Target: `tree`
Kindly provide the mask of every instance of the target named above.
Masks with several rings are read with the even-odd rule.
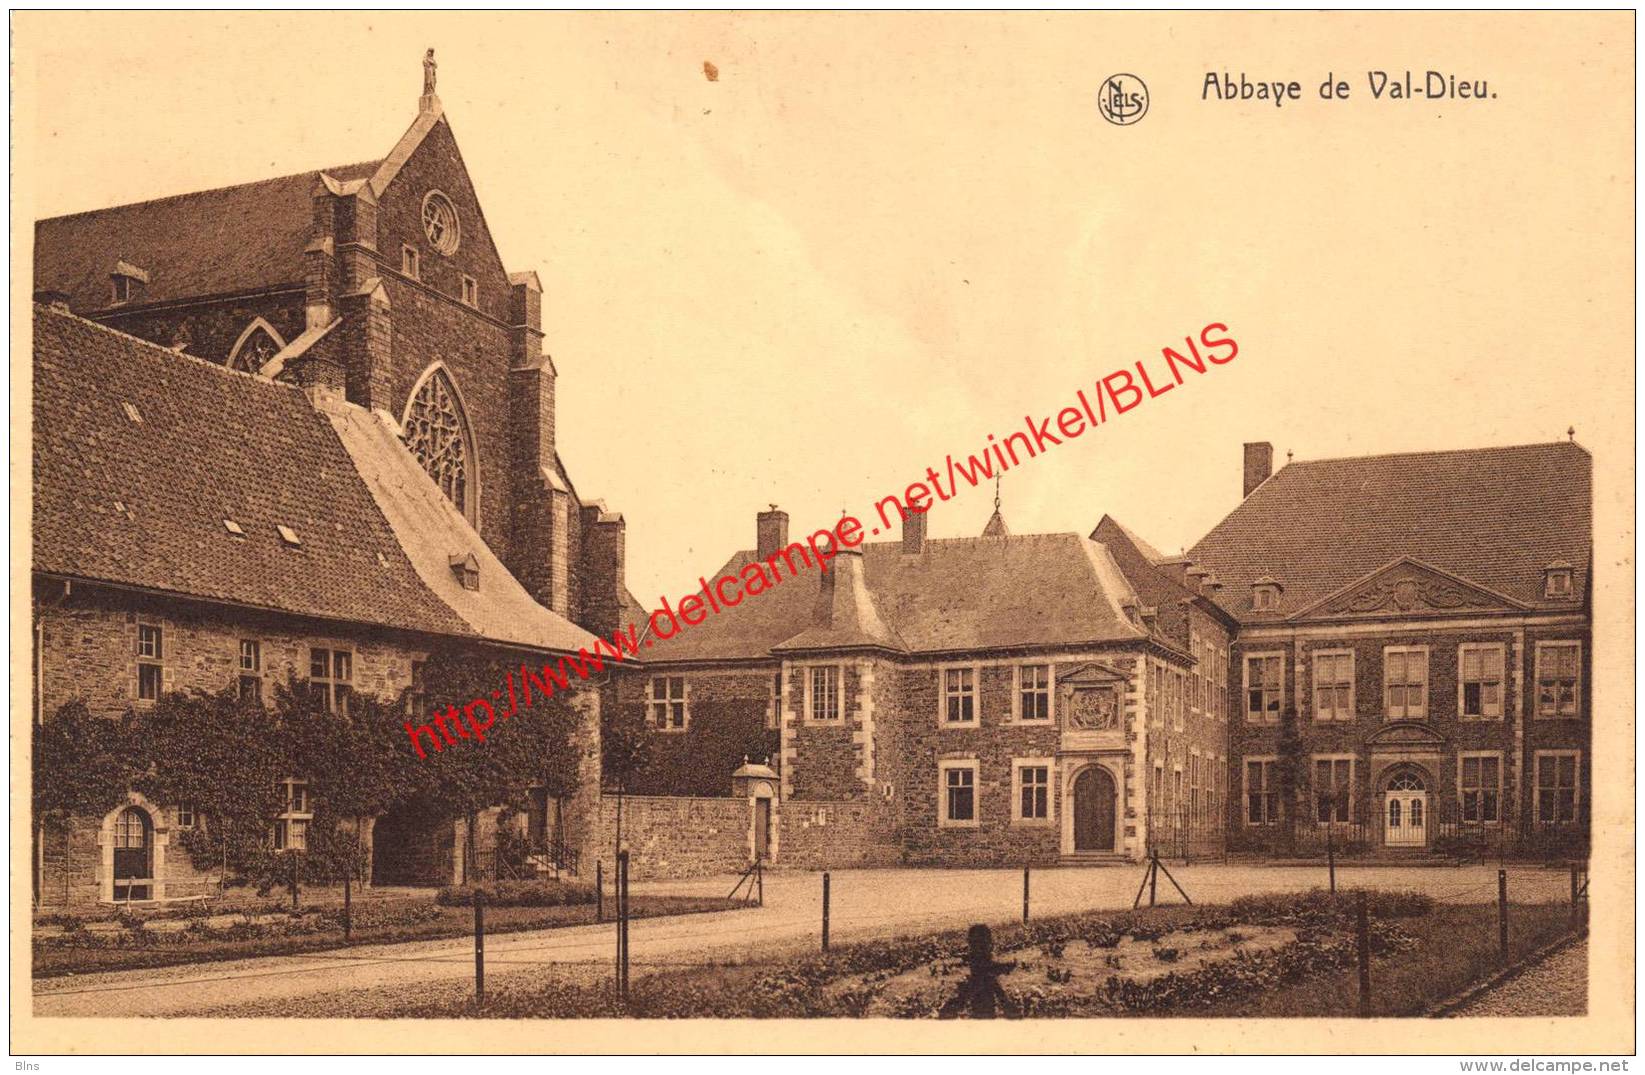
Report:
[[[617,810],[614,851],[620,853],[622,847],[622,826],[623,798],[639,775],[648,767],[651,756],[651,740],[642,714],[631,711],[617,713],[602,725],[602,764],[603,782],[617,794]]]
[[[37,827],[35,838],[43,847],[47,827],[62,827],[64,842],[64,872],[67,876],[72,866],[72,835],[67,823],[73,815],[103,815],[122,800],[134,769],[131,747],[130,712],[122,720],[93,716],[82,702],[73,702],[59,708],[50,720],[34,729],[32,761],[32,804]],[[36,886],[41,881],[36,871]]]

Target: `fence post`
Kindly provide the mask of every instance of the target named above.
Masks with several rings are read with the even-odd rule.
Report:
[[[1150,857],[1149,887],[1150,905],[1152,909],[1156,904],[1156,895],[1158,864],[1158,850],[1152,850]]]
[[[1361,1017],[1369,1017],[1371,1009],[1371,983],[1368,918],[1366,893],[1362,890],[1358,894],[1356,913],[1356,932],[1359,988],[1358,1013]]]
[[[1508,914],[1507,873],[1505,869],[1499,869],[1498,876],[1498,902],[1499,948],[1502,961],[1506,963],[1509,957],[1509,933]]]
[[[351,940],[352,917],[351,912],[351,890],[352,868],[345,871],[343,921],[344,941]]]
[[[828,951],[829,947],[830,917],[830,872],[824,871],[822,878],[822,902],[821,947],[824,952]]]
[[[1573,931],[1578,927],[1579,917],[1578,901],[1579,897],[1579,882],[1578,867],[1574,862],[1570,868],[1570,927]]]
[[[618,853],[614,883],[617,921],[616,921],[617,957],[615,973],[619,999],[626,1002],[628,995],[628,965],[629,961],[627,919],[628,912],[627,895],[628,852],[624,850]]]
[[[1328,827],[1327,836],[1327,846],[1328,866],[1330,893],[1334,896],[1336,892],[1333,830]]]
[[[1025,925],[1029,922],[1030,895],[1030,867],[1025,865],[1023,869],[1023,889],[1022,920]],[[1574,891],[1574,871],[1573,873],[1573,893]]]
[[[474,893],[474,924],[476,1004],[483,1005],[484,1000],[484,943],[485,933],[484,922],[485,890],[477,888]]]
[[[763,907],[763,860],[757,860],[756,865],[757,905]]]
[[[603,922],[603,861],[596,860],[596,923]]]
[[[298,910],[300,901],[299,892],[298,853],[293,850],[290,854],[291,863],[290,884],[290,891],[293,911]]]

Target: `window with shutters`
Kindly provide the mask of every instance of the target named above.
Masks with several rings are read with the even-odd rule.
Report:
[[[1464,644],[1459,649],[1459,714],[1462,719],[1501,719],[1504,714],[1504,682],[1505,648],[1502,644]]]
[[[1314,688],[1314,720],[1319,721],[1351,721],[1354,717],[1354,654],[1352,650],[1316,651],[1312,656]]]
[[[1535,656],[1537,691],[1536,715],[1540,718],[1573,718],[1579,715],[1580,693],[1580,642],[1540,642],[1536,644]]]
[[[1283,655],[1278,653],[1249,654],[1244,661],[1245,672],[1246,720],[1253,723],[1278,723],[1284,700]]]
[[[1384,651],[1385,715],[1389,720],[1425,718],[1427,713],[1428,665],[1428,650],[1424,647],[1386,647]]]

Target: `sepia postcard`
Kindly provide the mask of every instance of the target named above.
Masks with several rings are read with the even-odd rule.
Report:
[[[1584,1071],[1623,1071],[1635,1048],[1635,28],[1623,11],[12,12],[11,1050],[23,1072],[45,1057],[238,1054],[1143,1053],[1592,1057]]]

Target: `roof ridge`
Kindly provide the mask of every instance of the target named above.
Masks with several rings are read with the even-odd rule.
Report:
[[[281,183],[301,177],[348,170],[382,162],[368,160],[342,165],[335,165],[308,169],[279,176],[228,184],[93,209],[84,210],[37,219],[36,224],[64,221],[111,212],[116,210],[151,206],[251,187]]]
[[[1349,455],[1292,461],[1275,471],[1275,476],[1292,467],[1339,462],[1359,462],[1428,456],[1465,455],[1476,455],[1494,452],[1555,447],[1570,445],[1586,452],[1586,450],[1572,440],[1564,441],[1553,440],[1509,445],[1485,446],[1465,448],[1431,449],[1406,452],[1397,452],[1363,455]]]
[[[189,361],[226,375],[248,378],[256,382],[288,391],[301,391],[300,386],[267,378],[255,373],[234,369],[226,365],[213,362],[208,359],[164,346],[68,311],[64,311],[43,303],[35,302],[35,312],[61,317],[90,327],[113,336],[124,338],[167,357]]]

